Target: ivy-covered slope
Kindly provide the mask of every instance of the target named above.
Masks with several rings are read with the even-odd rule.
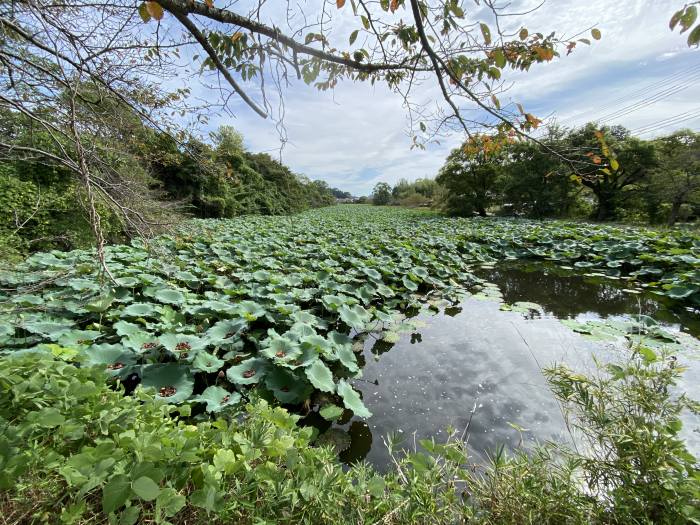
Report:
[[[700,304],[700,238],[687,233],[554,222],[499,220],[449,219],[423,212],[363,206],[340,206],[287,217],[247,217],[230,220],[197,220],[146,247],[139,243],[109,247],[106,260],[117,284],[99,278],[94,252],[86,251],[40,253],[1,275],[0,345],[8,353],[46,347],[63,356],[66,351],[125,380],[127,385],[138,381],[155,389],[158,398],[175,403],[190,399],[213,413],[240,401],[253,386],[284,404],[302,403],[317,391],[322,406],[341,405],[366,418],[370,415],[350,381],[361,373],[352,336],[367,329],[385,329],[391,336],[405,325],[400,312],[439,297],[456,301],[474,282],[469,265],[506,259],[529,258],[552,260],[567,267],[638,280],[662,294],[689,304]]]

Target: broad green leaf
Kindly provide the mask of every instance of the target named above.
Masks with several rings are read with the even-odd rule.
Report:
[[[316,360],[308,367],[305,370],[306,375],[313,386],[322,391],[331,393],[335,391],[335,385],[333,381],[333,374],[321,360]]]
[[[333,404],[330,404],[320,409],[319,413],[324,419],[329,421],[333,421],[341,417],[344,412],[343,408]]]
[[[157,498],[160,493],[160,488],[150,477],[142,476],[132,482],[131,487],[134,493],[140,498],[146,501],[151,501]]]
[[[352,386],[343,379],[341,379],[337,385],[337,392],[341,397],[346,408],[352,410],[355,415],[364,418],[368,418],[372,416],[372,414],[363,403],[358,392],[354,390]]]

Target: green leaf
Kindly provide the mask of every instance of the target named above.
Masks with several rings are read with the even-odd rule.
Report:
[[[120,514],[119,517],[119,525],[135,525],[139,519],[141,510],[140,506],[133,506],[125,508]]]
[[[146,4],[146,2],[144,2],[138,7],[138,12],[140,16],[144,23],[146,23],[150,21],[151,17],[148,11]]]
[[[241,465],[241,461],[234,451],[229,449],[219,449],[214,456],[212,461],[215,468],[219,471],[229,474],[234,473]]]
[[[157,291],[154,295],[155,299],[162,303],[169,304],[180,305],[185,302],[185,297],[183,293],[177,290],[173,289],[162,289]]]
[[[379,498],[383,496],[385,490],[386,484],[384,480],[381,476],[375,475],[369,481],[367,485],[368,492],[372,497]]]
[[[160,312],[160,308],[155,305],[151,303],[133,303],[122,310],[121,315],[123,317],[154,317]]]
[[[364,418],[368,418],[372,416],[372,414],[363,403],[358,392],[353,389],[352,386],[343,379],[338,382],[337,388],[337,392],[341,397],[346,408],[352,410],[355,415]]]
[[[411,291],[415,291],[418,290],[418,285],[414,282],[406,275],[405,274],[402,278],[402,282],[405,288]]]
[[[337,357],[346,368],[351,372],[355,372],[359,370],[357,363],[356,357],[353,351],[351,346],[347,345],[344,345],[337,347],[335,353]]]
[[[258,383],[264,378],[270,368],[269,363],[266,359],[260,358],[251,358],[242,362],[238,365],[230,367],[226,373],[228,379],[235,384],[246,385]]]
[[[487,46],[491,44],[491,33],[489,27],[485,24],[480,22],[480,26],[484,41]]]
[[[357,38],[359,33],[359,30],[354,30],[351,34],[349,38],[349,44],[352,45],[353,45]]]
[[[334,404],[330,404],[320,409],[319,413],[324,419],[329,421],[333,421],[341,417],[344,412],[344,409]]]
[[[142,378],[141,385],[145,388],[154,388],[158,400],[165,401],[169,403],[179,403],[189,398],[192,394],[194,382],[188,366],[184,366],[174,363],[169,363],[165,364],[157,364],[147,365],[142,367]]]
[[[265,384],[273,393],[277,399],[283,403],[299,403],[307,399],[314,389],[305,380],[294,372],[281,367],[273,367],[267,374],[265,378]]]
[[[96,313],[100,313],[104,312],[109,309],[115,299],[114,295],[106,295],[94,300],[89,303],[85,305],[85,309],[90,312]]]
[[[698,25],[689,35],[687,40],[688,46],[691,46],[700,44],[700,25]]]
[[[55,408],[44,408],[38,412],[38,416],[37,421],[40,426],[46,428],[53,428],[61,425],[65,423],[65,417]]]
[[[316,360],[308,367],[305,370],[306,375],[313,386],[322,391],[331,393],[335,391],[335,386],[332,373],[328,367],[320,360]]]
[[[146,476],[143,476],[132,482],[131,487],[134,493],[140,498],[146,501],[151,501],[156,499],[160,493],[160,487],[150,478]]]
[[[198,352],[193,361],[192,362],[192,367],[196,370],[211,373],[218,371],[224,364],[224,361],[213,355],[207,352]]]
[[[225,407],[238,404],[241,398],[240,394],[236,392],[230,392],[223,388],[218,386],[209,386],[198,396],[193,397],[191,401],[206,403],[206,408],[207,412],[214,413],[218,412],[224,409]]]
[[[111,479],[108,483],[104,485],[102,492],[102,508],[104,513],[107,514],[114,512],[128,501],[130,495],[131,485],[126,475],[118,475]]]
[[[338,308],[338,310],[341,320],[351,327],[358,331],[363,331],[366,324],[371,320],[371,315],[360,305],[355,305],[351,307],[343,305]]]
[[[506,57],[501,48],[499,48],[494,51],[494,60],[496,65],[500,68],[502,68],[506,66]]]
[[[596,28],[595,28],[591,30],[591,36],[592,36],[594,40],[600,40],[602,35],[600,30]]]
[[[162,510],[166,517],[173,517],[186,505],[186,498],[174,489],[169,487],[161,490],[156,500],[156,508]]]

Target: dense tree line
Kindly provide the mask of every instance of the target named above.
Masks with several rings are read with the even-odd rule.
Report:
[[[96,205],[107,241],[121,241],[136,232],[109,200],[111,195],[120,194],[119,204],[140,217],[156,232],[188,216],[205,218],[218,217],[224,218],[247,214],[287,214],[335,203],[335,197],[331,188],[323,181],[313,181],[292,171],[286,166],[266,153],[251,153],[244,148],[242,136],[231,127],[223,126],[211,134],[209,143],[190,136],[181,142],[170,133],[143,126],[137,119],[115,118],[119,108],[110,107],[114,127],[105,126],[95,135],[104,147],[111,162],[110,168],[120,175],[119,179],[95,172],[112,191],[97,196]],[[6,111],[0,115],[0,140],[28,147],[29,154],[0,157],[0,243],[6,248],[4,256],[19,255],[39,250],[87,247],[95,242],[85,188],[70,169],[41,155],[31,155],[31,148],[47,149],[60,147],[47,136],[47,131],[16,112]]]
[[[440,207],[450,214],[465,216],[495,213],[539,218],[552,217],[584,217],[604,221],[623,221],[673,224],[700,216],[700,134],[687,130],[678,131],[668,136],[646,141],[633,136],[622,126],[598,127],[592,123],[578,129],[568,130],[551,126],[537,143],[531,140],[515,140],[504,145],[493,143],[487,135],[477,136],[451,152],[435,180],[401,181],[393,187],[380,182],[372,193],[375,204],[429,205]]]

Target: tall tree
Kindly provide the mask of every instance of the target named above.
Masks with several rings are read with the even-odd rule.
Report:
[[[446,188],[447,192],[445,207],[448,212],[465,216],[477,213],[481,216],[486,216],[488,208],[497,201],[499,193],[498,182],[502,175],[506,158],[500,145],[487,135],[483,135],[453,150],[449,155],[444,165],[440,170],[435,182]]]
[[[660,162],[659,167],[653,170],[648,190],[662,203],[668,205],[667,225],[672,225],[676,223],[683,205],[700,203],[700,134],[687,130],[682,130],[665,137],[660,138],[654,141]]]
[[[586,187],[590,189],[597,199],[597,205],[594,218],[598,220],[612,220],[616,219],[629,191],[635,188],[657,164],[653,144],[631,136],[628,130],[621,126],[601,127],[592,122],[583,127],[570,132],[565,143],[566,155],[577,160],[577,171],[572,177]],[[586,166],[586,160],[590,161]]]
[[[373,204],[378,205],[388,205],[391,201],[392,198],[391,187],[388,183],[384,182],[380,182],[375,185],[372,194],[372,200]]]

